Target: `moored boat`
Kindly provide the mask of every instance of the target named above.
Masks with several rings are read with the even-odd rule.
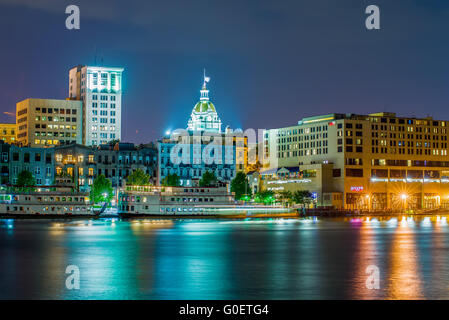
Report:
[[[7,187],[0,191],[0,218],[70,218],[95,217],[99,214],[92,212],[88,193],[75,190],[75,188],[68,186],[56,186],[34,187],[19,188],[15,187]]]
[[[234,195],[229,191],[227,187],[165,187],[143,186],[127,186],[119,193],[118,212],[121,217],[144,217],[151,216],[174,217],[209,217],[234,218],[259,217],[272,215],[281,216],[282,214],[293,215],[297,214],[291,209],[280,206],[246,205],[234,200]]]

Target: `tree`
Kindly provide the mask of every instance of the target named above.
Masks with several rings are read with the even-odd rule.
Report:
[[[127,177],[126,182],[127,185],[138,186],[149,185],[150,181],[150,176],[143,171],[144,170],[140,169],[140,168],[134,171]]]
[[[168,186],[175,187],[180,186],[180,177],[176,174],[168,174],[161,182],[162,186],[165,186],[170,187]]]
[[[239,200],[245,195],[250,195],[252,194],[246,174],[243,172],[238,172],[235,177],[231,182],[231,192],[235,192],[235,199]]]
[[[281,201],[282,202],[290,202],[292,199],[293,195],[291,191],[287,191],[283,190],[278,193],[279,197],[279,198]]]
[[[105,202],[109,202],[112,200],[113,196],[113,189],[111,185],[111,183],[104,175],[100,175],[95,179],[91,188],[90,196],[91,200],[94,203]]]
[[[312,194],[310,191],[306,190],[298,190],[293,193],[292,200],[297,204],[307,204],[311,202],[312,200]]]
[[[32,186],[36,185],[36,181],[31,172],[26,170],[24,170],[19,173],[17,182],[17,186]]]
[[[208,187],[215,186],[217,182],[217,179],[214,172],[208,171],[206,171],[202,176],[202,177],[199,182],[199,186],[204,187]]]
[[[265,191],[261,191],[256,194],[254,199],[256,203],[257,202],[266,204],[270,204],[273,203],[275,201],[274,192],[271,190],[263,190]]]

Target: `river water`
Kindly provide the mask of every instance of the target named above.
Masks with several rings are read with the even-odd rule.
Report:
[[[449,233],[448,216],[420,217],[334,218],[265,219],[255,220],[164,220],[160,219],[130,220],[109,219],[87,220],[0,220],[0,299],[427,299],[449,299]],[[67,266],[75,266],[75,273],[70,273],[66,274]],[[72,287],[79,278],[79,289]]]

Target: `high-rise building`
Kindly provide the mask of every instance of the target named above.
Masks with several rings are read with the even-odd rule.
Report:
[[[7,143],[11,144],[16,142],[16,123],[0,123],[0,139]]]
[[[448,151],[449,121],[435,120],[431,117],[425,118],[397,117],[395,113],[376,113],[367,115],[347,114],[334,114],[305,118],[293,126],[268,130],[264,134],[264,164],[270,168],[261,172],[264,187],[276,191],[308,190],[314,194],[316,204],[320,206],[331,206],[349,209],[403,209],[449,207],[449,162]]]
[[[123,68],[119,68],[88,66],[79,66],[70,69],[69,73],[69,98],[83,101],[83,136],[82,143],[87,146],[105,144],[111,140],[121,140],[121,122],[122,100],[122,76]]]
[[[81,143],[82,139],[82,101],[47,99],[27,99],[17,103],[16,107],[17,135],[17,141],[21,146],[40,147],[51,147],[56,145],[76,143]]]

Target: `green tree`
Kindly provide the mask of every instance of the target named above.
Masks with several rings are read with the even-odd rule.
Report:
[[[112,200],[113,196],[113,189],[111,185],[111,182],[103,175],[99,175],[94,181],[91,187],[90,197],[94,204],[95,203],[105,202],[109,202]]]
[[[28,186],[32,186],[36,185],[36,181],[31,172],[26,170],[24,170],[19,173],[17,182],[17,186],[22,186],[20,187]]]
[[[208,187],[215,186],[217,182],[217,179],[214,172],[208,171],[206,171],[202,176],[202,177],[199,182],[199,186],[204,187]]]
[[[310,191],[306,190],[298,190],[293,193],[292,200],[297,204],[307,204],[311,202],[312,200],[312,194]]]
[[[180,177],[176,174],[168,174],[161,182],[162,186],[169,186],[173,187],[180,186]]]
[[[254,198],[255,202],[267,204],[270,204],[274,202],[275,200],[275,195],[273,191],[271,190],[265,190],[257,193]]]
[[[143,170],[139,168],[140,169],[135,170],[127,177],[126,182],[127,185],[139,186],[148,185],[150,184],[150,176],[143,171]]]
[[[288,203],[292,201],[292,199],[293,195],[291,191],[287,191],[283,190],[278,193],[278,197],[281,201],[282,202],[286,202]]]
[[[246,174],[243,172],[238,172],[235,177],[231,182],[231,192],[235,192],[235,199],[239,200],[245,195],[249,195],[250,197],[252,193],[249,184]]]

